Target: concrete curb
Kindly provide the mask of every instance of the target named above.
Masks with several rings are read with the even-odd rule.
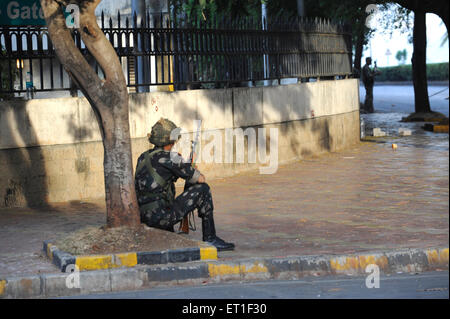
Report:
[[[449,133],[449,125],[441,124],[434,124],[426,123],[423,127],[424,130],[436,133]],[[438,121],[437,121],[435,122],[440,122]]]
[[[181,264],[173,264],[146,266],[139,265],[132,268],[123,268],[89,271],[67,274],[48,274],[0,279],[0,298],[41,298],[80,295],[78,294],[101,293],[128,290],[135,290],[173,284],[197,284],[238,280],[242,281],[276,279],[294,280],[307,276],[315,276],[345,274],[352,275],[368,275],[365,271],[367,265],[374,264],[378,265],[381,273],[420,272],[441,269],[448,269],[449,259],[449,248],[435,248],[433,249],[406,249],[394,251],[336,256],[330,255],[277,258],[256,258],[231,261],[200,261]],[[71,281],[77,274],[79,279],[79,288],[67,288],[75,281]]]
[[[186,262],[202,260],[217,260],[217,249],[213,246],[200,242],[198,247],[149,252],[132,252],[102,255],[92,255],[74,256],[68,253],[62,251],[48,241],[44,241],[43,246],[43,250],[51,261],[55,265],[64,273],[69,265],[76,265],[79,271],[108,269],[122,267],[133,267],[139,265],[149,265]]]

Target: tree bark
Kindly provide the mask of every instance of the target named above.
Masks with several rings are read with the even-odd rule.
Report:
[[[80,88],[90,103],[98,122],[102,137],[104,149],[104,168],[105,196],[107,213],[106,220],[107,227],[129,226],[134,227],[140,224],[139,210],[134,186],[130,131],[129,130],[129,116],[128,93],[125,78],[116,52],[97,24],[95,13],[95,9],[101,0],[40,0],[48,27],[48,31],[58,57],[73,80]],[[102,69],[105,76],[104,80],[100,79],[76,46],[69,31],[61,8],[69,3],[74,3],[80,6],[79,32],[85,45]]]
[[[415,16],[414,21],[414,37],[413,41],[414,49],[413,57],[412,61],[413,65],[413,77],[415,93],[415,112],[431,112],[428,94],[428,90],[426,74],[426,13],[433,13],[439,16],[443,21],[446,26],[448,33],[449,21],[449,1],[425,0],[396,0],[397,3],[406,8],[413,11]]]
[[[424,10],[417,9],[414,13],[414,21],[413,42],[414,50],[412,60],[413,78],[415,97],[415,113],[426,113],[431,111],[428,92],[427,77],[426,52],[427,43],[426,30],[426,14]]]
[[[363,53],[365,36],[363,29],[358,33],[356,42],[355,49],[354,70],[357,70],[359,75],[361,74],[361,67],[362,63],[361,62]]]

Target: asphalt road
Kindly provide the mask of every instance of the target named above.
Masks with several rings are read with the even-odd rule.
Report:
[[[374,86],[374,108],[376,113],[401,113],[404,117],[415,111],[414,104],[414,87],[411,85],[384,85],[379,83]],[[428,90],[431,109],[434,111],[442,113],[448,117],[449,115],[449,87],[444,85],[433,85],[429,84]],[[363,86],[360,86],[360,98],[362,103],[364,103],[365,94],[365,90]]]
[[[308,277],[301,280],[289,281],[282,281],[276,280],[260,282],[238,282],[223,284],[216,284],[197,286],[184,286],[165,288],[156,288],[139,291],[84,295],[71,298],[94,299],[191,299],[323,299],[449,299],[449,271],[413,274],[380,275],[379,288],[366,288],[366,277],[340,276]]]

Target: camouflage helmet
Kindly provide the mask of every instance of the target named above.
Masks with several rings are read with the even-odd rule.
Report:
[[[176,142],[179,138],[179,134],[181,129],[176,126],[173,122],[167,119],[161,118],[152,128],[149,138],[149,142],[158,147],[161,147]],[[172,139],[170,138],[172,134]]]

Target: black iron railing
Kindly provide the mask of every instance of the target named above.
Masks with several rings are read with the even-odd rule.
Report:
[[[176,90],[199,87],[224,87],[243,82],[293,78],[307,78],[346,76],[351,76],[351,29],[343,24],[317,19],[303,19],[295,18],[266,21],[251,18],[233,19],[227,18],[207,20],[195,19],[188,21],[178,18],[169,19],[167,15],[147,15],[138,21],[136,15],[129,17],[117,16],[114,21],[110,18],[106,20],[102,12],[99,23],[103,31],[115,49],[121,61],[128,86],[131,91],[147,90],[151,86],[169,85]],[[21,93],[27,91],[27,87],[33,86],[35,91],[76,90],[69,77],[57,58],[46,27],[12,27],[0,26],[0,42],[3,48],[0,58],[1,93]],[[85,47],[78,32],[74,30],[73,37],[77,46],[100,76],[102,71]]]

